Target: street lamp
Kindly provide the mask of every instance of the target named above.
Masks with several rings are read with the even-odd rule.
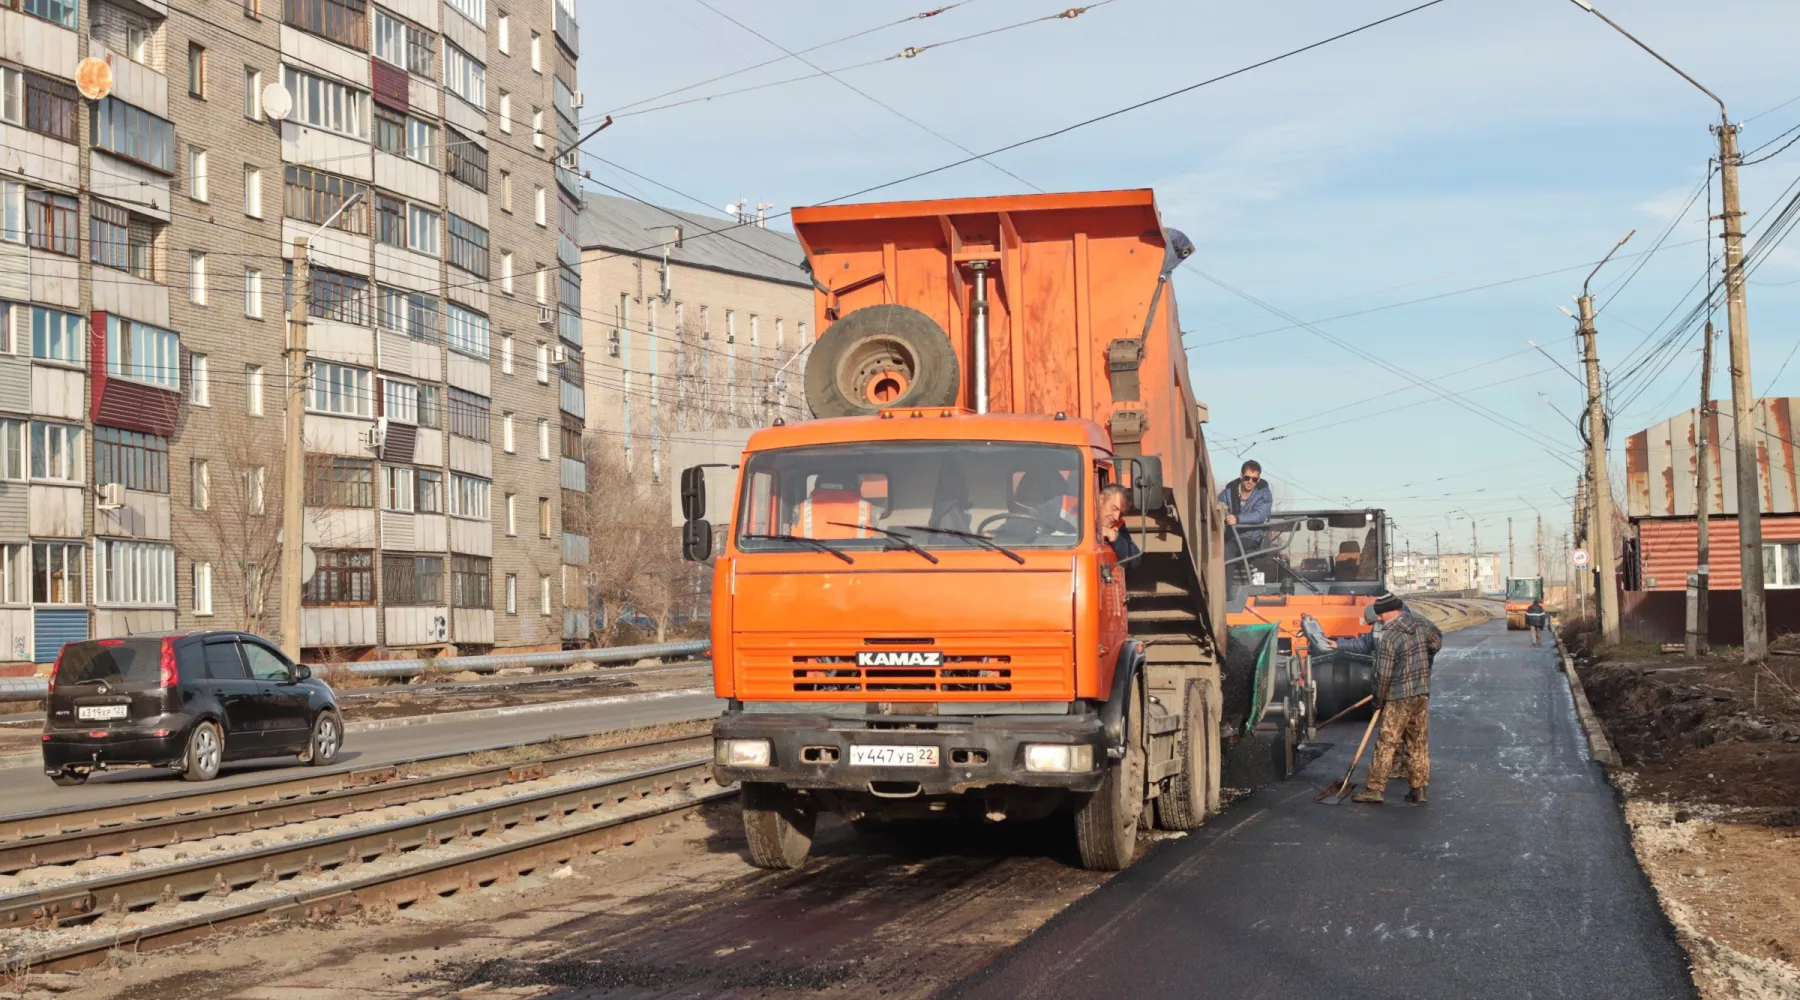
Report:
[[[1741,159],[1737,146],[1738,127],[1732,124],[1722,99],[1597,9],[1587,0],[1570,1],[1591,13],[1713,100],[1719,106],[1720,123],[1713,129],[1719,140],[1729,352],[1736,453],[1740,572],[1742,592],[1743,655],[1746,663],[1759,664],[1767,658],[1767,631],[1759,502],[1761,478],[1753,435],[1755,398],[1752,387],[1743,255],[1742,213],[1739,202],[1738,171]]]

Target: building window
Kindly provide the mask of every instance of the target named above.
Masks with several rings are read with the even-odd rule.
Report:
[[[453,303],[446,303],[447,343],[451,348],[476,357],[485,358],[489,356],[489,317],[465,309]]]
[[[367,138],[367,125],[364,104],[367,97],[365,93],[336,82],[312,75],[284,64],[282,68],[283,83],[293,97],[293,117],[298,123],[321,128],[359,139]]]
[[[516,536],[516,495],[512,493],[506,493],[504,500],[504,531],[507,536]]]
[[[447,4],[479,27],[485,27],[485,0],[446,0]]]
[[[370,287],[367,279],[360,276],[313,267],[309,275],[309,314],[313,317],[332,320],[358,326],[370,326],[369,292]]]
[[[53,543],[37,542],[32,544],[32,604],[85,604],[85,547],[79,543]]]
[[[544,148],[543,113],[542,109],[534,108],[532,114],[533,146],[540,150]]]
[[[284,0],[284,20],[288,25],[319,35],[339,44],[359,50],[367,51],[366,0]]]
[[[173,125],[168,120],[112,97],[108,97],[93,104],[91,118],[91,141],[94,148],[105,150],[167,174],[175,173]]]
[[[540,614],[547,616],[552,613],[552,595],[551,578],[547,575],[539,575],[539,592]]]
[[[365,418],[372,416],[373,403],[371,375],[370,370],[316,360],[311,362],[306,406],[309,411],[330,414]]]
[[[435,75],[437,35],[400,20],[377,7],[375,18],[375,40],[374,55],[393,65],[429,79]]]
[[[368,190],[366,185],[353,179],[297,166],[290,165],[285,168],[285,193],[284,212],[288,217],[321,226],[329,220],[332,228],[357,235],[368,235]],[[348,200],[357,195],[362,196],[347,205]]]
[[[259,319],[263,317],[262,304],[262,273],[260,269],[246,266],[244,273],[244,310],[246,317]]]
[[[383,379],[383,414],[391,421],[406,424],[418,424],[419,388],[416,384]]]
[[[425,384],[419,386],[419,426],[427,428],[441,429],[443,422],[443,414],[441,386]]]
[[[538,433],[538,457],[542,460],[549,460],[551,456],[551,443],[550,426],[547,419],[540,418],[537,423]]]
[[[561,457],[571,460],[578,461],[583,460],[582,429],[579,423],[574,421],[570,418],[565,418],[565,422],[560,426],[560,449]]]
[[[150,66],[151,54],[150,48],[152,32],[146,23],[132,19],[126,21],[124,30],[126,58],[143,65]]]
[[[210,384],[208,355],[195,352],[189,355],[189,365],[190,403],[195,406],[205,407],[210,406]]]
[[[446,43],[444,54],[445,86],[454,94],[479,110],[485,110],[485,66],[480,62],[453,44]],[[449,0],[452,6],[456,6],[457,0]]]
[[[31,16],[45,20],[71,30],[77,30],[79,22],[78,13],[78,0],[23,0],[18,9]]]
[[[433,256],[440,254],[439,230],[440,214],[418,205],[408,204],[408,249]]]
[[[0,181],[0,238],[8,242],[21,243],[25,242],[25,185],[12,181]]]
[[[403,249],[407,247],[405,204],[402,200],[384,195],[377,195],[375,209],[375,239],[383,244]]]
[[[208,459],[190,459],[190,482],[191,490],[190,503],[193,509],[200,510],[210,509],[210,469]],[[98,469],[99,428],[96,428],[96,465]]]
[[[253,121],[261,121],[263,117],[261,94],[263,88],[261,71],[245,65],[244,72],[244,104],[243,111],[246,118]]]
[[[164,494],[170,493],[168,474],[169,439],[150,434],[96,425],[94,429],[94,479],[97,484],[118,483],[131,490]]]
[[[71,257],[78,256],[78,236],[79,202],[73,197],[37,189],[27,189],[25,196],[25,226],[27,242],[33,248]]]
[[[457,607],[491,608],[491,558],[462,555],[452,555],[452,604]]]
[[[79,483],[82,479],[83,430],[78,426],[33,421],[30,425],[30,465],[32,478]]]
[[[245,368],[245,389],[246,411],[249,415],[260,416],[264,414],[263,397],[263,367],[259,365],[247,364]]]
[[[448,260],[450,264],[481,278],[489,277],[489,234],[487,229],[451,212],[448,218],[449,251]]]
[[[307,606],[362,606],[374,603],[374,551],[366,549],[326,549],[314,548],[315,572],[303,585],[303,604]]]
[[[420,469],[417,473],[415,497],[416,512],[422,514],[444,514],[442,472]]]
[[[450,434],[481,442],[489,442],[491,416],[490,401],[487,397],[453,387],[449,391],[448,418]]]
[[[17,605],[28,604],[30,585],[29,548],[25,543],[10,543],[0,546],[0,603]]]
[[[24,105],[23,114],[24,125],[28,130],[69,142],[77,142],[76,118],[79,99],[77,89],[66,83],[27,72],[23,74]]]
[[[212,595],[212,567],[210,563],[203,562],[192,565],[193,614],[197,616],[209,616],[213,614]]]
[[[96,540],[96,604],[159,606],[174,604],[174,553],[172,545],[101,538]]]
[[[190,302],[199,305],[205,305],[207,300],[206,277],[207,254],[199,251],[190,251]]]
[[[500,11],[497,15],[497,30],[496,41],[497,49],[503,54],[510,54],[510,16],[506,13]]]
[[[510,334],[502,334],[501,339],[501,368],[502,374],[513,374],[514,337]]]
[[[254,218],[261,218],[263,213],[262,200],[261,169],[245,164],[243,175],[243,193],[244,215]]]
[[[548,385],[550,372],[549,353],[549,344],[539,343],[537,350],[537,365],[536,380],[541,384]]]
[[[501,205],[502,210],[509,213],[513,212],[512,185],[512,179],[510,171],[500,170],[500,183]]]
[[[534,188],[535,221],[538,226],[542,227],[547,226],[547,193],[545,188],[539,186]]]
[[[491,484],[489,480],[452,472],[449,493],[449,513],[453,516],[487,521],[490,515],[489,506]]]
[[[204,202],[208,200],[208,155],[206,150],[190,146],[188,162],[189,176],[189,193],[192,200]]]
[[[517,574],[508,572],[505,576],[505,614],[510,615],[517,615]]]
[[[541,36],[539,32],[533,31],[530,38],[530,67],[535,72],[542,72],[542,51]]]
[[[90,201],[90,258],[93,262],[130,273],[144,280],[157,280],[155,246],[162,224],[133,214],[124,209],[106,202]]]
[[[1763,544],[1763,565],[1765,586],[1769,588],[1786,589],[1800,588],[1800,543]]]
[[[415,555],[384,553],[382,560],[382,603],[389,606],[404,605],[434,605],[443,603],[443,557],[434,555]]]
[[[438,142],[437,126],[417,118],[403,115],[391,109],[377,106],[374,112],[374,136],[377,149],[431,166],[436,164],[435,150]]]
[[[404,512],[413,512],[415,503],[416,471],[410,467],[396,466],[384,466],[382,470],[383,486],[383,509]]]
[[[26,422],[18,419],[0,419],[0,479],[19,481],[26,479]]]
[[[502,132],[511,135],[512,129],[511,95],[503,90],[498,95],[499,126]]]
[[[375,502],[373,464],[372,460],[310,454],[306,458],[305,502],[307,506],[327,507],[372,508]]]
[[[502,424],[502,446],[504,452],[510,454],[515,452],[514,424],[515,424],[514,414],[506,411],[503,415]]]
[[[546,539],[551,537],[552,531],[552,510],[550,498],[540,497],[538,501],[538,522],[540,537]]]
[[[191,96],[203,99],[207,96],[207,51],[205,47],[196,43],[190,43],[188,49],[188,91]]]
[[[440,324],[439,303],[435,297],[419,292],[413,292],[388,286],[377,286],[377,324],[383,328],[405,333],[417,340],[435,342],[439,337]]]
[[[106,323],[107,372],[111,376],[148,384],[179,392],[179,338],[177,333],[107,314]]]
[[[510,295],[514,293],[514,253],[510,251],[503,251],[501,255],[501,267],[500,271],[501,287],[503,294]]]
[[[488,190],[488,153],[474,141],[454,129],[449,129],[446,146],[446,171],[456,180],[484,193]]]

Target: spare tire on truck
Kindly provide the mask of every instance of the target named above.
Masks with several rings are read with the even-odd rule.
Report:
[[[894,303],[859,308],[833,323],[813,344],[805,373],[806,398],[816,417],[867,416],[889,407],[948,406],[958,403],[960,373],[954,347],[942,328],[931,317],[916,309]]]

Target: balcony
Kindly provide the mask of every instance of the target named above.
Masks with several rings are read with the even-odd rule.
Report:
[[[585,394],[583,386],[572,384],[565,380],[559,380],[560,392],[560,407],[563,412],[580,419],[585,420]],[[585,488],[583,487],[568,487],[564,488]]]
[[[585,493],[587,489],[586,476],[586,465],[581,460],[566,458],[561,459],[561,470],[560,485],[562,489]]]
[[[562,561],[564,565],[579,566],[586,566],[589,562],[589,540],[586,536],[566,533],[562,533]]]
[[[553,2],[554,16],[554,32],[558,40],[573,55],[579,58],[579,28],[572,12],[565,8],[561,2]]]

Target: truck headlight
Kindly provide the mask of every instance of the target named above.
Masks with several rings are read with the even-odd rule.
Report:
[[[744,767],[768,767],[771,763],[771,745],[768,740],[756,739],[724,739],[715,741],[715,763],[725,766]]]
[[[1093,748],[1089,745],[1047,744],[1026,744],[1025,749],[1025,769],[1029,772],[1075,773],[1091,771],[1093,767]]]

